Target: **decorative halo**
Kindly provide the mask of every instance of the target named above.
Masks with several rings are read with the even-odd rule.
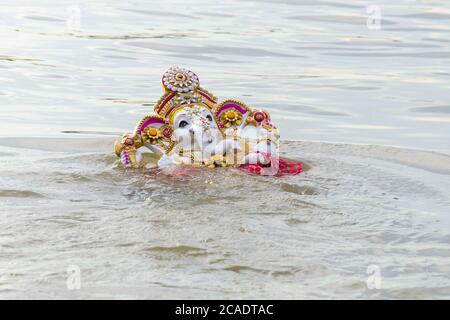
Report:
[[[243,120],[243,116],[248,112],[253,111],[243,103],[237,100],[230,99],[224,101],[216,108],[215,112],[216,118],[218,121],[219,128],[223,129],[227,129],[231,127],[235,127],[240,126]]]
[[[193,72],[184,68],[176,67],[171,67],[163,74],[162,81],[164,88],[170,91],[180,93],[193,91],[194,89],[198,88],[199,84],[199,80],[196,74]]]

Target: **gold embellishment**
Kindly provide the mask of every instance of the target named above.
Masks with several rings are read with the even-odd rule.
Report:
[[[159,128],[163,136],[164,140],[169,141],[171,141],[171,139],[173,131],[172,127],[171,127],[167,124],[165,124]]]
[[[203,161],[203,164],[209,168],[215,168],[221,166],[219,167],[224,167],[228,166],[226,157],[225,157],[221,155],[215,155],[210,158]]]
[[[248,111],[252,112],[253,110],[243,102],[239,100],[235,99],[228,99],[223,101],[217,106],[217,110],[221,110],[219,109],[226,104],[236,104],[245,109]]]
[[[124,147],[124,144],[119,141],[115,141],[114,146],[114,148],[116,156],[120,157],[120,155]]]
[[[262,123],[262,127],[267,130],[269,131],[273,131],[277,129],[271,124]]]
[[[159,98],[154,107],[154,112],[159,114],[161,114],[161,112],[158,113],[158,111],[157,111],[160,107],[163,102],[171,95],[173,95],[173,92],[167,91],[169,92],[166,92]],[[167,102],[166,104],[166,106],[171,103]]]
[[[165,150],[166,154],[170,154],[175,146],[176,144],[176,142],[172,141],[171,141]]]
[[[161,121],[165,123],[163,124],[167,124],[167,120],[164,118],[158,115],[147,115],[142,118],[136,126],[134,132],[134,136],[140,135],[142,126],[147,120],[154,119],[163,120]]]
[[[224,111],[220,118],[221,121],[226,128],[228,128],[233,125],[238,126],[242,123],[242,114],[238,111],[235,109],[231,109]]]
[[[268,143],[275,143],[272,139],[268,138],[260,138],[262,139],[257,139],[257,143],[260,143],[266,141]]]
[[[202,92],[208,96],[216,103],[217,103],[218,99],[218,98],[207,90],[202,87],[199,87],[198,90],[200,92]]]
[[[246,119],[246,124],[249,125],[256,126],[254,127],[258,126],[258,124],[254,119],[252,116],[253,115],[249,115]]]
[[[181,111],[185,106],[181,106],[177,107],[172,110],[171,110],[170,114],[166,115],[167,119],[168,117],[168,122],[171,124],[173,124],[173,119],[174,121],[175,115],[179,112],[177,111]]]
[[[249,112],[252,112],[252,109],[242,102],[238,100],[234,99],[227,99],[222,102],[214,108],[215,112],[214,113],[216,117],[219,121],[218,120],[220,130],[224,133],[226,129],[230,128],[232,126],[238,126],[242,124],[243,119],[243,115]],[[235,104],[244,109],[245,109],[245,113],[241,113],[240,111],[233,107],[219,112],[223,106],[228,104]]]
[[[134,168],[138,167],[136,156],[136,149],[132,146],[126,146],[124,149],[124,151],[126,151],[128,155],[128,157],[130,161],[131,166]]]
[[[183,92],[187,92],[192,91],[199,86],[199,80],[196,74],[193,72],[184,68],[176,67],[170,67],[163,75],[162,82],[164,89],[169,91],[182,93]]]
[[[163,136],[162,132],[158,129],[154,127],[146,127],[144,130],[143,134],[142,132],[142,137],[143,141],[147,142],[151,144],[157,144],[163,137]]]
[[[136,149],[137,149],[143,146],[143,143],[139,135],[130,135],[129,133],[125,132],[122,137],[122,139],[115,142],[114,147],[116,155],[120,157],[121,152],[126,148],[126,147],[131,146]]]

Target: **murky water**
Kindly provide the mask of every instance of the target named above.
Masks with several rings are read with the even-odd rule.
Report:
[[[66,1],[5,1],[0,12],[0,162],[0,298],[450,298],[450,89],[449,55],[450,5],[440,1],[376,1],[381,14],[381,30],[366,27],[368,1],[282,1],[175,2],[95,1],[83,4]],[[222,99],[236,96],[254,107],[267,107],[281,130],[283,156],[307,162],[307,171],[297,177],[282,178],[253,176],[233,169],[201,170],[191,176],[171,177],[153,170],[128,171],[117,167],[111,145],[116,133],[131,129],[161,95],[159,80],[164,69],[174,64],[187,67],[197,72],[203,85]],[[67,290],[68,267],[75,266],[81,271],[81,289]]]

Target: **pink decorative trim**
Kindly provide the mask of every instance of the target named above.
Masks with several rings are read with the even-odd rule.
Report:
[[[167,118],[169,114],[170,116],[170,112],[171,113],[174,108],[175,110],[175,106],[172,106],[172,108],[171,106],[165,114],[166,114],[166,116]]]
[[[201,95],[210,101],[210,102],[215,103],[215,101],[208,95],[202,91],[198,91]]]
[[[240,113],[245,114],[248,110],[245,108],[237,104],[233,103],[226,103],[218,110],[217,110],[216,114],[218,115],[224,110],[228,109],[233,108],[237,109]]]
[[[163,124],[165,123],[164,120],[156,118],[151,118],[142,123],[142,124],[139,129],[140,133],[142,133],[145,128],[150,125],[156,123]]]
[[[162,109],[175,95],[175,93],[172,93],[168,95],[160,105],[157,111],[155,112],[159,113]]]

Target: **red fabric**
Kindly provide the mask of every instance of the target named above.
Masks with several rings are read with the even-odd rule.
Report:
[[[240,166],[240,170],[250,173],[262,175],[282,176],[286,176],[297,175],[303,171],[303,167],[301,162],[288,160],[276,157],[274,157],[269,154],[263,154],[264,158],[269,160],[270,165],[252,164],[247,164]]]

